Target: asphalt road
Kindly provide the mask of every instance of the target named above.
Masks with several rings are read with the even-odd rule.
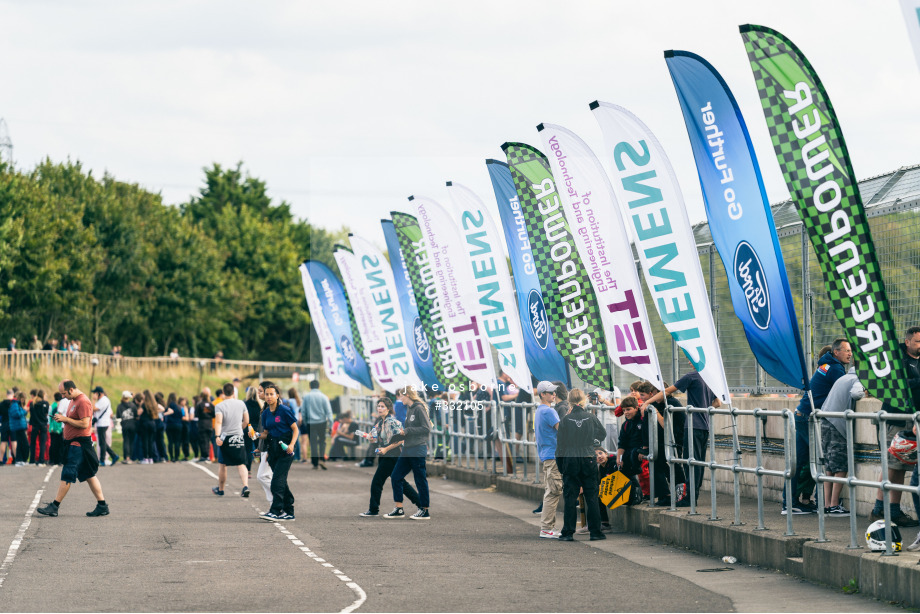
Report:
[[[40,490],[42,503],[53,499],[60,469],[0,467],[0,611],[189,611],[306,612],[665,611],[894,611],[886,604],[812,585],[778,573],[740,566],[724,572],[700,571],[726,567],[723,563],[631,535],[613,534],[604,542],[568,543],[539,539],[533,503],[433,478],[430,522],[357,517],[367,506],[371,469],[332,465],[324,472],[296,464],[289,480],[296,499],[297,521],[274,525],[256,518],[267,506],[260,487],[254,483],[251,499],[238,497],[240,486],[234,474],[223,498],[211,494],[217,465],[176,464],[104,467],[99,474],[112,514],[104,518],[86,518],[95,501],[85,484],[73,486],[56,519],[29,513]],[[392,498],[387,484],[381,509],[387,511]]]

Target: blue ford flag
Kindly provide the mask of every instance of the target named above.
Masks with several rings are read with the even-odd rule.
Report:
[[[345,374],[372,390],[374,386],[368,365],[358,351],[355,344],[345,291],[341,282],[325,264],[310,259],[304,263],[313,282],[324,317],[333,336],[335,344],[343,360]]]
[[[760,172],[744,121],[734,97],[719,73],[703,58],[685,51],[666,51],[665,58],[678,96],[690,139],[703,193],[711,233],[726,271],[735,314],[741,320],[750,346],[759,363],[771,376],[790,386],[802,389],[807,387],[808,371],[805,365],[799,329],[779,242]]]
[[[486,161],[495,194],[504,234],[510,258],[523,334],[526,359],[532,373],[538,380],[570,382],[565,361],[556,348],[549,325],[527,231],[519,200],[510,171],[506,163],[491,159]]]
[[[381,222],[389,256],[390,264],[395,281],[404,321],[404,329],[411,338],[408,343],[412,355],[416,370],[425,385],[440,390],[445,389],[436,376],[431,344],[423,329],[415,296],[411,283],[410,277],[401,252],[395,228],[391,220],[385,219]]]

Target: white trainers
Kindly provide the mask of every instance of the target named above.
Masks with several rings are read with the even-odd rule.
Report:
[[[558,539],[559,537],[558,533],[551,531],[541,530],[539,536],[541,538],[554,539]]]
[[[589,529],[587,526],[583,526],[575,530],[576,535],[577,534],[587,534],[589,533]]]
[[[920,534],[919,532],[913,543],[905,548],[909,551],[916,551],[920,550]]]

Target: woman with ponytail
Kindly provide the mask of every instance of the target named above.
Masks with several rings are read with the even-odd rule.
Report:
[[[408,474],[413,473],[419,500],[417,512],[410,518],[418,520],[429,520],[429,491],[426,470],[426,458],[428,450],[428,442],[432,427],[428,414],[426,405],[419,397],[415,388],[408,386],[397,391],[397,397],[407,408],[405,427],[398,432],[405,437],[401,454],[397,460],[391,476],[395,507],[391,513],[382,516],[387,519],[404,518],[403,503],[403,485]]]

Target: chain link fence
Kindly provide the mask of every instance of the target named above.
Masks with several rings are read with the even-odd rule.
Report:
[[[920,164],[859,182],[859,187],[867,212],[878,259],[883,272],[890,308],[898,331],[903,332],[911,326],[920,324],[920,239]],[[814,370],[818,350],[844,334],[826,296],[823,276],[794,204],[790,200],[771,206],[783,255],[808,364]],[[706,223],[693,227],[701,266],[707,286],[728,383],[733,393],[790,394],[799,392],[768,376],[759,366],[746,340],[742,325],[734,313],[725,270]],[[652,317],[652,329],[662,371],[669,384],[683,374],[693,367],[676,345],[659,319]],[[636,378],[629,372],[615,367],[613,380],[620,389],[625,391]],[[658,313],[646,292],[646,303],[649,314]]]

